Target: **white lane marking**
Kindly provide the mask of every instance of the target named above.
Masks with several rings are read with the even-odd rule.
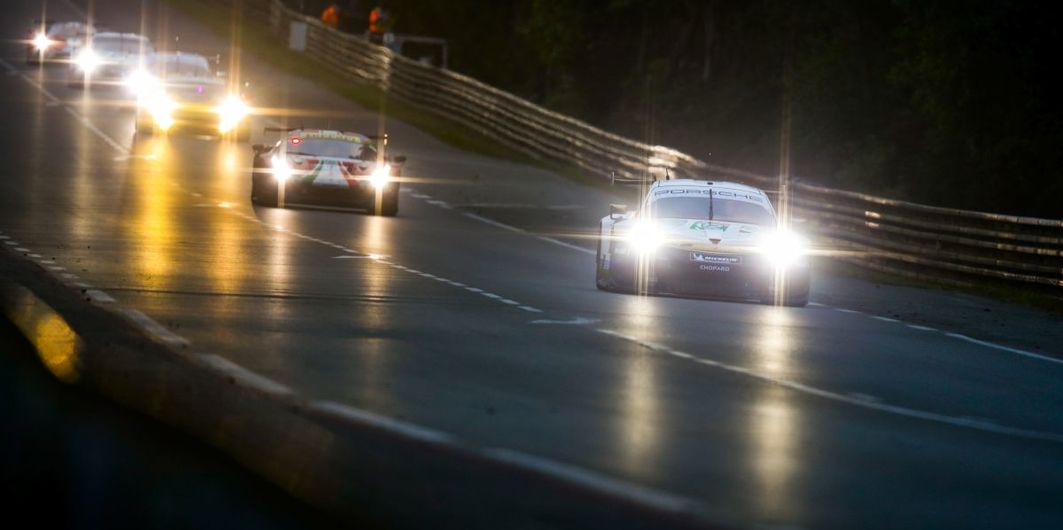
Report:
[[[870,318],[886,322],[896,323],[900,321],[896,319],[880,316],[872,315],[870,315],[869,314]]]
[[[527,233],[524,231],[516,227],[503,223],[469,212],[463,212],[464,216],[492,226],[517,233]]]
[[[11,239],[10,236],[4,235],[0,235],[0,240],[7,240]]]
[[[660,510],[672,512],[680,512],[692,510],[695,505],[692,501],[681,497],[649,489],[633,484],[621,481],[583,469],[521,452],[500,448],[490,448],[483,451],[490,458],[537,471],[544,474],[557,477],[609,495],[622,498],[632,503],[647,506],[652,506]]]
[[[947,337],[994,349],[1011,353],[1025,357],[1055,364],[1063,364],[1063,358],[1056,357],[1032,352],[987,341],[976,339],[963,334],[946,331],[931,327],[909,323],[902,320],[869,314],[858,311],[836,307],[831,307],[836,311],[845,313],[862,315],[877,320],[892,323],[898,323],[915,330],[940,333]]]
[[[429,200],[425,201],[426,203],[438,206],[444,206],[449,207],[449,206],[446,202],[441,200],[433,199],[434,200]]]
[[[976,339],[962,334],[954,333],[945,333],[945,335],[953,338],[986,347],[1016,354],[1024,357],[1031,358],[1056,364],[1063,364],[1063,359],[1047,356],[1023,350]]]
[[[64,273],[60,275],[61,277],[67,280],[78,280],[79,278],[76,274],[68,273]]]
[[[636,344],[657,352],[689,360],[696,363],[783,387],[801,393],[884,413],[949,425],[1020,438],[1046,441],[1063,444],[1063,434],[1024,429],[994,424],[985,424],[971,421],[967,418],[951,416],[902,406],[889,405],[880,401],[870,402],[848,395],[777,377],[751,369],[711,359],[699,357],[650,342],[613,330],[597,327],[596,332]]]
[[[67,270],[63,267],[58,265],[48,265],[47,268],[54,271],[62,271]]]
[[[327,416],[332,416],[344,421],[352,421],[359,424],[366,424],[401,434],[407,437],[426,442],[437,444],[452,444],[456,442],[455,438],[450,434],[386,417],[350,407],[343,404],[331,401],[314,401],[306,408]]]
[[[570,320],[562,320],[540,319],[531,321],[530,324],[535,325],[561,325],[580,326],[598,323],[600,319],[593,319],[581,317]]]
[[[524,203],[464,203],[453,206],[457,208],[474,208],[497,209],[516,209],[555,210],[559,211],[564,210],[576,210],[585,208],[584,205],[573,204],[547,205]]]
[[[117,151],[123,154],[128,154],[129,150],[97,127],[86,117],[75,110],[71,107],[65,107],[66,111],[70,114],[92,132]]]
[[[19,243],[17,241],[13,240],[4,241],[5,244],[11,246],[17,246]]]
[[[413,193],[412,192],[411,197],[419,199],[431,199],[431,196],[425,194],[417,193]]]
[[[908,323],[904,324],[911,329],[923,331],[929,331],[934,332],[938,331],[936,328]]]
[[[820,303],[814,302],[810,302],[809,301],[808,306],[813,307],[828,307],[827,305]]]
[[[32,258],[38,258],[38,259],[42,257],[40,254],[32,253],[31,253],[27,255]]]
[[[199,360],[244,385],[264,393],[276,395],[294,395],[295,393],[291,388],[247,369],[225,358],[215,354],[201,354]]]
[[[29,251],[29,249],[22,247],[16,247],[13,249],[19,252],[24,252],[28,253]]]
[[[102,291],[94,289],[88,289],[85,293],[92,301],[100,303],[114,303],[116,300],[108,294]]]
[[[881,402],[881,399],[875,396],[867,394],[861,393],[857,393],[852,393],[847,394],[854,399],[867,402]]]
[[[551,237],[545,236],[535,236],[537,239],[577,251],[590,255],[596,255],[596,251],[581,247],[580,246],[564,242]]]
[[[85,290],[93,288],[92,287],[92,285],[84,282],[80,282],[72,284],[77,287]]]
[[[536,308],[524,305],[518,306],[519,307],[517,308],[527,312],[536,313],[543,313],[543,311]]]
[[[123,308],[121,311],[126,317],[138,324],[148,332],[161,341],[170,345],[187,347],[190,343],[186,338],[177,335],[143,313],[137,310],[127,308]]]

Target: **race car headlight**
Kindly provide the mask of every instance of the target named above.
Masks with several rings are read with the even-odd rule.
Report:
[[[143,69],[138,69],[126,77],[123,81],[124,85],[128,88],[131,93],[139,98],[144,98],[149,96],[160,89],[160,83],[158,79]]]
[[[35,49],[39,52],[43,52],[55,44],[55,41],[49,38],[42,32],[38,32],[32,40],[32,43]]]
[[[76,66],[83,72],[87,74],[90,74],[98,68],[102,62],[99,56],[91,49],[85,49],[76,56],[75,61]]]
[[[273,174],[278,183],[283,183],[291,177],[292,171],[285,158],[274,155],[271,160],[271,165],[273,169]]]
[[[146,100],[145,106],[152,116],[159,127],[164,130],[168,129],[174,122],[173,113],[178,107],[177,103],[164,94],[160,93]]]
[[[759,250],[767,259],[768,263],[777,268],[786,268],[797,264],[806,257],[808,249],[808,243],[805,238],[791,231],[781,230],[770,234],[763,240]]]
[[[642,254],[650,254],[656,251],[660,247],[663,242],[663,237],[658,227],[654,223],[644,220],[638,220],[625,237],[629,245],[635,252]]]
[[[391,165],[385,163],[385,164],[377,166],[371,174],[369,180],[373,187],[379,190],[384,188],[390,180],[391,176]]]
[[[224,133],[228,132],[237,126],[250,112],[249,106],[238,96],[234,95],[230,95],[215,109],[219,116],[219,132]]]

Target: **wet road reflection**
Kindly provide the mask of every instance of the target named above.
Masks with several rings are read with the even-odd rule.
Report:
[[[792,393],[781,387],[773,385],[759,385],[756,390],[749,424],[750,445],[750,466],[755,476],[757,510],[765,520],[792,520],[798,505],[792,502],[796,496],[795,487],[799,481],[797,474],[800,457],[797,453],[800,439],[800,411],[791,400]],[[791,365],[794,345],[798,343],[798,338],[792,336],[794,328],[790,326],[791,310],[779,307],[764,307],[754,332],[753,367],[760,372],[775,377],[785,378],[794,371]]]
[[[661,434],[666,431],[660,426],[665,420],[660,402],[660,390],[656,372],[657,360],[653,359],[654,353],[632,343],[631,351],[626,354],[623,366],[623,400],[621,440],[622,463],[630,471],[646,476],[654,474],[659,468]],[[624,300],[623,323],[625,331],[650,343],[657,340],[659,300],[641,296],[631,296]]]

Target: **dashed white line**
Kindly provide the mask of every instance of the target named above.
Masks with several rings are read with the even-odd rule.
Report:
[[[1063,434],[1025,429],[981,422],[973,422],[968,418],[952,416],[900,406],[886,404],[880,401],[869,401],[844,394],[777,377],[751,369],[711,359],[698,357],[612,330],[598,327],[599,333],[637,344],[650,350],[676,357],[691,360],[696,363],[784,387],[797,392],[884,413],[1014,437],[1047,441],[1055,443],[1063,443]]]
[[[954,333],[945,333],[945,335],[953,338],[990,348],[1016,354],[1024,357],[1031,358],[1056,364],[1063,364],[1063,359],[1047,356],[1023,350],[976,339],[962,334]]]

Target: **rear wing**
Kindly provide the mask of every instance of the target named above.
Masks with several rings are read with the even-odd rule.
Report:
[[[610,185],[621,184],[646,184],[655,182],[661,180],[672,180],[674,178],[674,169],[672,166],[663,164],[654,164],[652,163],[647,166],[647,171],[641,175],[633,177],[627,176],[619,176],[616,171],[610,171]]]

